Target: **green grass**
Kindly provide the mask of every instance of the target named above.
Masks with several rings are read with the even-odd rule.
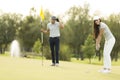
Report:
[[[44,60],[44,64],[42,67],[41,60],[35,59],[18,58],[12,58],[8,56],[1,56],[0,54],[0,80],[120,80],[120,66],[113,66],[112,72],[109,74],[103,74],[98,72],[98,70],[102,68],[102,65],[83,64],[78,63],[74,62],[65,62],[61,61],[59,67],[53,67],[49,66],[51,63],[52,62],[48,60]]]
[[[71,61],[72,62],[83,64],[90,64],[88,59],[83,60],[85,61],[80,60],[76,60],[76,58],[72,58]],[[103,59],[100,60],[102,61],[98,61],[98,58],[95,58],[91,59],[91,64],[96,65],[103,65]],[[112,65],[115,66],[120,66],[120,59],[118,59],[117,63],[116,61],[112,61]]]

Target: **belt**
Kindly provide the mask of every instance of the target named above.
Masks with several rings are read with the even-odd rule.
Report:
[[[58,37],[49,37],[52,38],[60,38]]]

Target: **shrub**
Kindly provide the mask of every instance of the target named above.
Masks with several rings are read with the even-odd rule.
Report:
[[[42,47],[40,40],[38,39],[34,44],[33,48],[33,52],[37,53],[38,55],[41,51],[41,47]]]
[[[71,59],[71,53],[69,52],[71,52],[69,47],[66,45],[61,45],[59,55],[59,59],[65,61],[70,61]],[[47,59],[51,59],[51,53],[49,47],[44,47],[44,52],[43,53],[46,58]]]
[[[84,44],[83,46],[82,44],[82,48],[81,48],[83,53],[85,54],[83,55],[89,59],[89,63],[91,63],[91,59],[95,54],[95,46],[92,35],[89,35],[86,40]]]
[[[71,48],[70,50],[69,46],[65,45],[62,45],[60,51],[60,60],[66,61],[70,61],[72,56],[71,52]]]

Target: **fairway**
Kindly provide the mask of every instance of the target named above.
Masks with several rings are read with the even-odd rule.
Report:
[[[20,58],[13,58],[4,56],[0,56],[0,80],[120,80],[120,66],[115,66],[111,67],[113,68],[111,73],[107,74],[99,73],[98,70],[101,69],[102,66],[98,65],[83,64],[70,62],[62,62],[61,60],[60,65],[59,67],[54,67],[50,66],[51,62],[52,61],[45,60],[44,63],[43,67],[41,64],[41,60],[32,59]]]

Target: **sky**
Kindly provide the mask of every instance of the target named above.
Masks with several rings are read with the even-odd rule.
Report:
[[[43,8],[44,9],[48,9],[54,16],[55,14],[55,16],[64,14],[70,7],[75,6],[73,5],[80,6],[78,5],[82,6],[85,4],[83,3],[88,3],[90,6],[90,15],[92,15],[97,12],[99,14],[97,15],[103,16],[107,16],[113,13],[119,13],[120,11],[120,0],[0,0],[0,12],[6,12],[15,13],[19,13],[25,15],[29,15],[30,8],[34,7],[37,11],[37,14],[39,14],[41,5]]]

